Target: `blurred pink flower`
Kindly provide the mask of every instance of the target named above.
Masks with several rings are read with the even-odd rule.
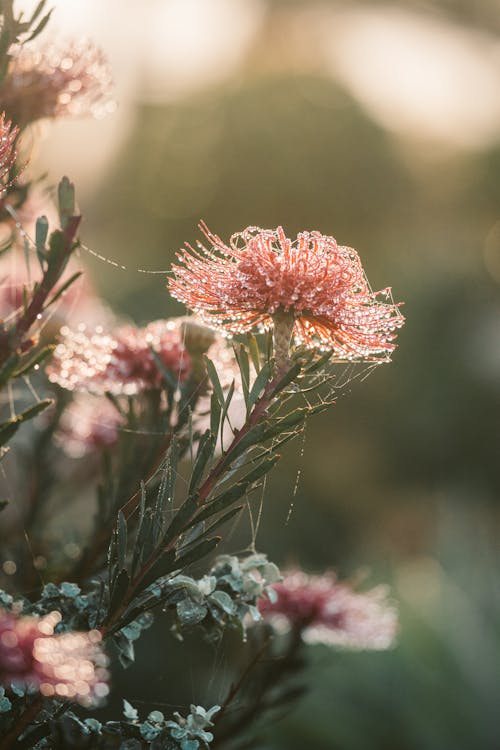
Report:
[[[21,127],[42,118],[66,116],[76,116],[90,114],[99,118],[115,107],[110,95],[112,81],[110,71],[104,54],[90,42],[84,40],[71,42],[62,47],[51,44],[39,49],[31,45],[24,45],[12,57],[6,78],[0,87],[0,101],[11,119]]]
[[[0,610],[0,684],[8,687],[13,684],[38,690],[44,696],[71,700],[87,705],[107,695],[108,689],[106,682],[108,675],[106,670],[107,660],[100,645],[101,635],[98,631],[61,633],[54,635],[54,628],[61,619],[61,614],[55,611],[42,618],[18,615]]]
[[[18,128],[12,126],[11,121],[5,119],[5,113],[0,114],[0,198],[9,185],[9,177],[10,171],[15,162],[16,158],[15,142],[18,132]],[[4,102],[0,94],[0,101]]]
[[[118,411],[107,399],[84,393],[77,393],[62,414],[55,437],[56,441],[68,456],[75,458],[79,458],[99,450],[112,448],[118,441],[120,430],[125,421]]]
[[[300,571],[290,571],[282,581],[273,585],[276,596],[275,602],[264,598],[259,600],[259,609],[263,617],[272,621],[279,628],[295,628],[300,630],[303,640],[310,643],[318,643],[354,649],[366,649],[381,650],[389,648],[393,643],[397,632],[398,624],[397,611],[388,600],[386,587],[379,586],[367,592],[356,592],[347,585],[339,582],[333,574],[320,575],[308,575]]]
[[[53,327],[59,329],[63,323],[77,325],[84,320],[89,324],[110,320],[111,314],[97,295],[86,272],[73,282],[53,306],[49,307],[40,320],[40,326],[44,327],[49,323],[53,334]],[[29,298],[35,282],[41,282],[42,272],[34,252],[28,265],[23,250],[16,247],[0,256],[0,320],[8,321],[21,313],[25,292]],[[82,269],[74,262],[70,261],[66,270],[54,293],[76,272]]]
[[[75,331],[64,326],[61,330],[62,338],[55,350],[53,358],[47,370],[50,381],[69,390],[83,390],[99,395],[107,392],[117,395],[132,395],[160,387],[163,377],[152,351],[154,351],[164,367],[176,382],[182,382],[190,375],[191,359],[184,345],[179,328],[173,321],[159,320],[140,328],[130,325],[123,326],[110,333],[106,333],[101,326],[89,331],[83,324]]]
[[[198,314],[205,323],[230,334],[273,327],[273,316],[290,316],[296,342],[311,347],[332,350],[337,357],[350,360],[387,360],[395,347],[395,331],[405,322],[398,306],[391,301],[389,288],[378,292],[371,291],[358,255],[352,248],[337,245],[335,239],[315,231],[300,233],[294,242],[286,237],[281,227],[269,231],[252,226],[232,236],[228,247],[202,223],[199,227],[210,244],[210,250],[198,241],[196,250],[189,245],[177,255],[181,265],[173,265],[173,276],[167,281],[171,294]]]

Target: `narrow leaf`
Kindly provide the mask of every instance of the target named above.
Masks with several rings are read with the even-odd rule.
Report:
[[[214,391],[211,396],[210,419],[210,430],[216,441],[219,432],[219,428],[221,415],[221,405]]]
[[[227,512],[221,516],[205,530],[205,534],[209,534],[213,532],[217,528],[223,525],[233,517],[239,513],[246,506],[240,505],[231,509]]]
[[[117,542],[116,546],[117,564],[119,568],[126,568],[127,539],[127,523],[124,515],[122,511],[119,511],[117,520],[116,533]]]
[[[51,355],[55,348],[55,345],[50,345],[45,347],[36,353],[34,356],[23,362],[21,362],[21,366],[12,373],[12,377],[18,377],[23,375],[30,371],[34,367],[44,361],[47,357]]]
[[[215,446],[215,439],[210,430],[207,430],[200,439],[196,459],[194,465],[188,491],[191,496],[196,491],[201,481],[205,469],[214,452]]]
[[[50,300],[46,303],[45,308],[47,308],[58,300],[66,291],[83,273],[79,271],[73,274],[61,287]]]
[[[261,369],[256,378],[253,384],[248,397],[249,407],[252,407],[257,401],[270,379],[272,372],[271,366],[267,362]]]
[[[244,398],[248,411],[249,407],[249,398],[250,376],[250,372],[248,355],[244,346],[241,344],[238,346],[233,346],[240,372],[241,380]]]
[[[260,353],[256,337],[252,334],[248,334],[248,346],[250,357],[256,373],[260,373],[259,372],[261,368],[260,359]]]
[[[215,367],[213,363],[209,358],[204,355],[204,359],[207,370],[207,373],[212,385],[217,398],[222,408],[224,404],[224,396],[222,387]]]
[[[46,399],[39,402],[13,418],[0,425],[0,446],[4,445],[17,431],[22,423],[34,418],[54,402],[52,399]]]
[[[280,380],[273,390],[272,394],[273,396],[278,394],[288,385],[293,381],[300,372],[302,368],[301,363],[295,363],[288,371]]]
[[[114,612],[121,604],[128,590],[130,581],[129,576],[126,570],[122,569],[115,578],[112,585],[108,616]]]
[[[176,566],[180,568],[184,568],[196,561],[207,555],[215,549],[221,541],[221,537],[215,537],[213,538],[204,540],[183,554],[182,553],[182,547],[180,553],[176,560]]]
[[[65,175],[58,184],[58,205],[61,228],[65,229],[71,217],[75,216],[75,188],[73,183]]]

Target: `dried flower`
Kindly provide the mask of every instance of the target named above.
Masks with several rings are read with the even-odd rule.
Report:
[[[97,699],[105,697],[108,693],[106,668],[107,660],[100,646],[101,635],[98,631],[80,632],[69,632],[54,635],[54,629],[61,619],[60,612],[53,612],[42,618],[20,616],[0,609],[0,683],[7,687],[12,684],[37,690],[44,696],[71,700],[87,705]]]
[[[125,421],[124,417],[117,410],[107,399],[78,392],[62,414],[55,437],[56,441],[69,457],[78,458],[91,454],[98,450],[111,448],[117,443],[121,428]]]
[[[0,114],[0,198],[10,184],[9,179],[10,171],[15,162],[17,154],[15,148],[15,141],[18,134],[18,129],[15,125],[13,128],[11,120],[5,120],[5,113]],[[2,101],[1,93],[0,95],[0,101]]]
[[[275,601],[263,598],[259,600],[259,609],[263,617],[272,621],[280,629],[292,628],[300,630],[303,640],[310,643],[318,643],[355,649],[367,649],[382,650],[388,648],[393,644],[397,630],[397,612],[387,599],[387,589],[381,585],[367,592],[356,592],[347,585],[338,582],[333,574],[319,576],[306,574],[301,571],[291,571],[285,577],[283,581],[272,585],[276,595]]]
[[[183,344],[178,326],[172,321],[159,320],[140,328],[130,325],[123,326],[111,333],[106,333],[101,326],[89,331],[83,324],[74,332],[67,327],[61,328],[62,339],[55,351],[53,359],[47,370],[50,380],[69,390],[84,390],[98,395],[107,392],[117,395],[131,395],[161,387],[163,375],[153,354],[153,350],[165,369],[171,373],[176,382],[183,382],[190,373],[191,359]]]
[[[42,118],[91,114],[96,117],[101,117],[115,108],[110,95],[112,79],[104,53],[86,40],[72,42],[61,48],[52,44],[40,49],[29,45],[23,45],[12,57],[7,76],[0,89],[0,101],[12,120],[22,126]]]
[[[300,233],[294,242],[285,237],[282,227],[268,231],[253,226],[233,235],[228,247],[202,223],[199,227],[210,244],[210,250],[198,241],[196,249],[189,245],[177,255],[181,265],[173,266],[173,277],[167,281],[171,294],[198,314],[206,324],[230,334],[237,334],[255,329],[267,329],[278,323],[281,330],[288,319],[288,339],[293,332],[296,343],[333,351],[338,358],[353,360],[387,360],[394,349],[395,330],[403,325],[404,319],[391,299],[389,288],[378,292],[371,291],[358,255],[352,248],[339,246],[333,238],[314,231]],[[390,302],[381,302],[380,296]]]

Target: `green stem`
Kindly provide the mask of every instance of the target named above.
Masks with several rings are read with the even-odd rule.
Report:
[[[233,440],[208,474],[198,491],[198,500],[197,507],[186,521],[186,524],[193,519],[197,511],[207,500],[219,481],[232,466],[231,455],[250,430],[257,425],[273,401],[273,392],[283,376],[283,368],[268,382],[262,395],[255,404],[242,428],[234,434]],[[101,630],[103,635],[113,629],[116,624],[127,609],[135,594],[138,587],[155,564],[159,557],[174,549],[182,532],[180,532],[164,547],[158,548],[131,581],[127,592],[121,605],[107,622],[103,623]],[[125,516],[125,511],[131,513],[130,501],[121,509]]]

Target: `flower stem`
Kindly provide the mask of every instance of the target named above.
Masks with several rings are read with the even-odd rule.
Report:
[[[293,314],[289,312],[281,311],[277,311],[273,316],[273,345],[276,371],[279,371],[289,364],[289,355],[295,321]]]

